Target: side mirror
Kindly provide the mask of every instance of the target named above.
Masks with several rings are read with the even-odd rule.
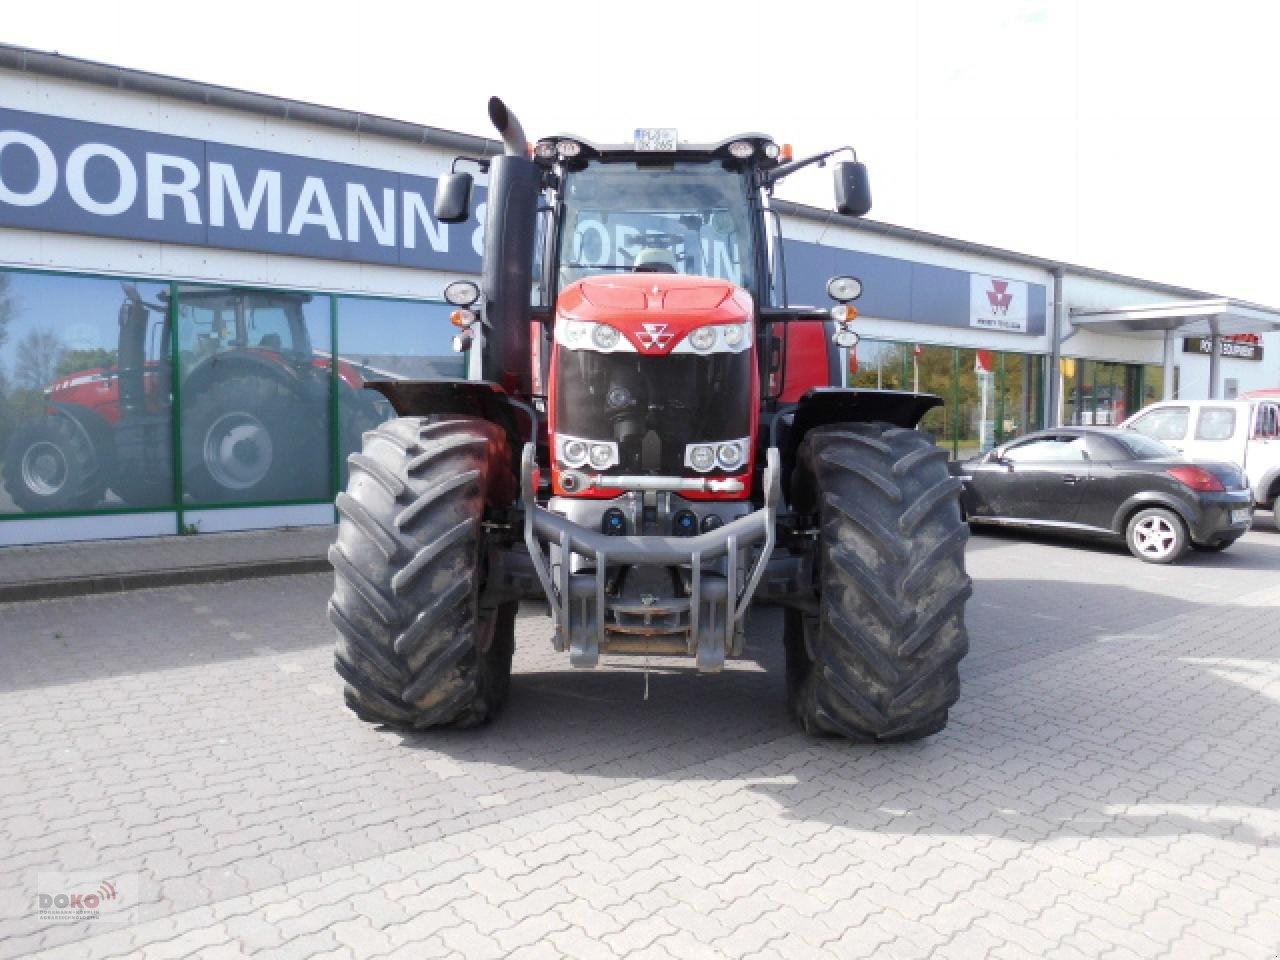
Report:
[[[434,216],[438,222],[452,224],[465,222],[469,217],[473,179],[471,173],[461,172],[443,176],[438,180],[434,204]]]
[[[834,164],[834,179],[836,206],[837,211],[843,214],[859,217],[863,216],[871,210],[872,204],[868,174],[864,164],[855,161]]]

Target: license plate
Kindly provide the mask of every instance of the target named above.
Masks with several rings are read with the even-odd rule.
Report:
[[[677,130],[673,128],[639,128],[635,129],[634,143],[635,149],[640,152],[674,152],[677,148]]]
[[[1240,524],[1250,522],[1251,518],[1251,511],[1248,509],[1233,509],[1231,512],[1231,520],[1232,524]]]

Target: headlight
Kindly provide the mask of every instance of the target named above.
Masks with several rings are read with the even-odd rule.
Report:
[[[623,336],[618,329],[609,325],[585,320],[563,319],[557,322],[555,329],[555,340],[567,348],[578,350],[591,349],[606,353],[613,352],[636,352],[635,346]]]
[[[614,460],[614,451],[612,445],[605,443],[597,443],[591,445],[589,459],[591,466],[597,469],[602,470],[611,466]]]
[[[591,334],[592,343],[599,349],[607,351],[613,349],[618,343],[620,339],[620,333],[616,328],[603,324],[596,324]]]
[[[696,328],[678,342],[672,350],[672,354],[699,354],[704,355],[711,352],[724,352],[739,353],[751,347],[751,323],[746,323],[709,325]]]
[[[699,472],[707,472],[714,468],[716,459],[715,450],[711,445],[705,444],[693,445],[688,454],[688,464]]]
[[[581,440],[571,438],[561,439],[560,448],[560,460],[569,467],[582,467],[587,461],[589,452],[587,443]]]
[[[716,335],[716,329],[712,326],[704,326],[693,331],[689,336],[689,342],[696,350],[705,351],[710,349],[715,345]]]
[[[717,458],[721,467],[727,470],[733,469],[737,467],[741,464],[743,456],[742,451],[737,443],[726,443],[719,446],[717,452]]]

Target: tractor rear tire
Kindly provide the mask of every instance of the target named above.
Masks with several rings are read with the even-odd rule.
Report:
[[[947,454],[919,432],[884,424],[840,424],[810,430],[800,447],[793,490],[796,508],[817,515],[817,612],[788,611],[785,634],[788,700],[793,715],[810,735],[845,737],[858,742],[893,742],[917,740],[943,730],[960,690],[958,666],[969,646],[962,613],[973,588],[964,568],[964,547],[969,535],[957,504],[962,482],[948,473]]]
[[[183,441],[184,487],[197,504],[263,500],[295,500],[327,495],[329,483],[325,453],[329,448],[328,435],[318,436],[306,427],[306,410],[289,385],[266,376],[247,375],[218,380],[193,393],[182,427]]]
[[[99,454],[86,430],[70,416],[58,414],[29,421],[16,431],[8,444],[4,461],[4,485],[15,505],[25,512],[54,512],[86,509],[98,505],[105,493],[106,481]]]
[[[365,435],[362,451],[349,457],[350,477],[346,491],[336,498],[341,517],[337,540],[329,554],[336,575],[328,614],[338,633],[334,665],[345,682],[345,702],[361,719],[403,729],[479,725],[494,716],[505,702],[510,677],[517,603],[506,603],[492,610],[477,609],[486,567],[485,500],[500,502],[514,492],[514,477],[507,435],[495,424],[475,418],[393,418]]]

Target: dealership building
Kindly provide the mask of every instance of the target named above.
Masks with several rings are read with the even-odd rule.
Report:
[[[0,44],[0,545],[332,523],[346,455],[388,409],[360,383],[367,378],[466,376],[466,357],[453,351],[444,285],[479,273],[483,192],[471,223],[442,225],[430,213],[436,182],[458,155],[485,156],[501,150],[495,140]],[[782,218],[789,302],[822,304],[830,276],[851,273],[863,281],[857,344],[843,368],[847,385],[930,391],[944,398],[923,425],[957,458],[1049,424],[1113,424],[1153,400],[1227,398],[1280,383],[1280,310],[776,200]]]

